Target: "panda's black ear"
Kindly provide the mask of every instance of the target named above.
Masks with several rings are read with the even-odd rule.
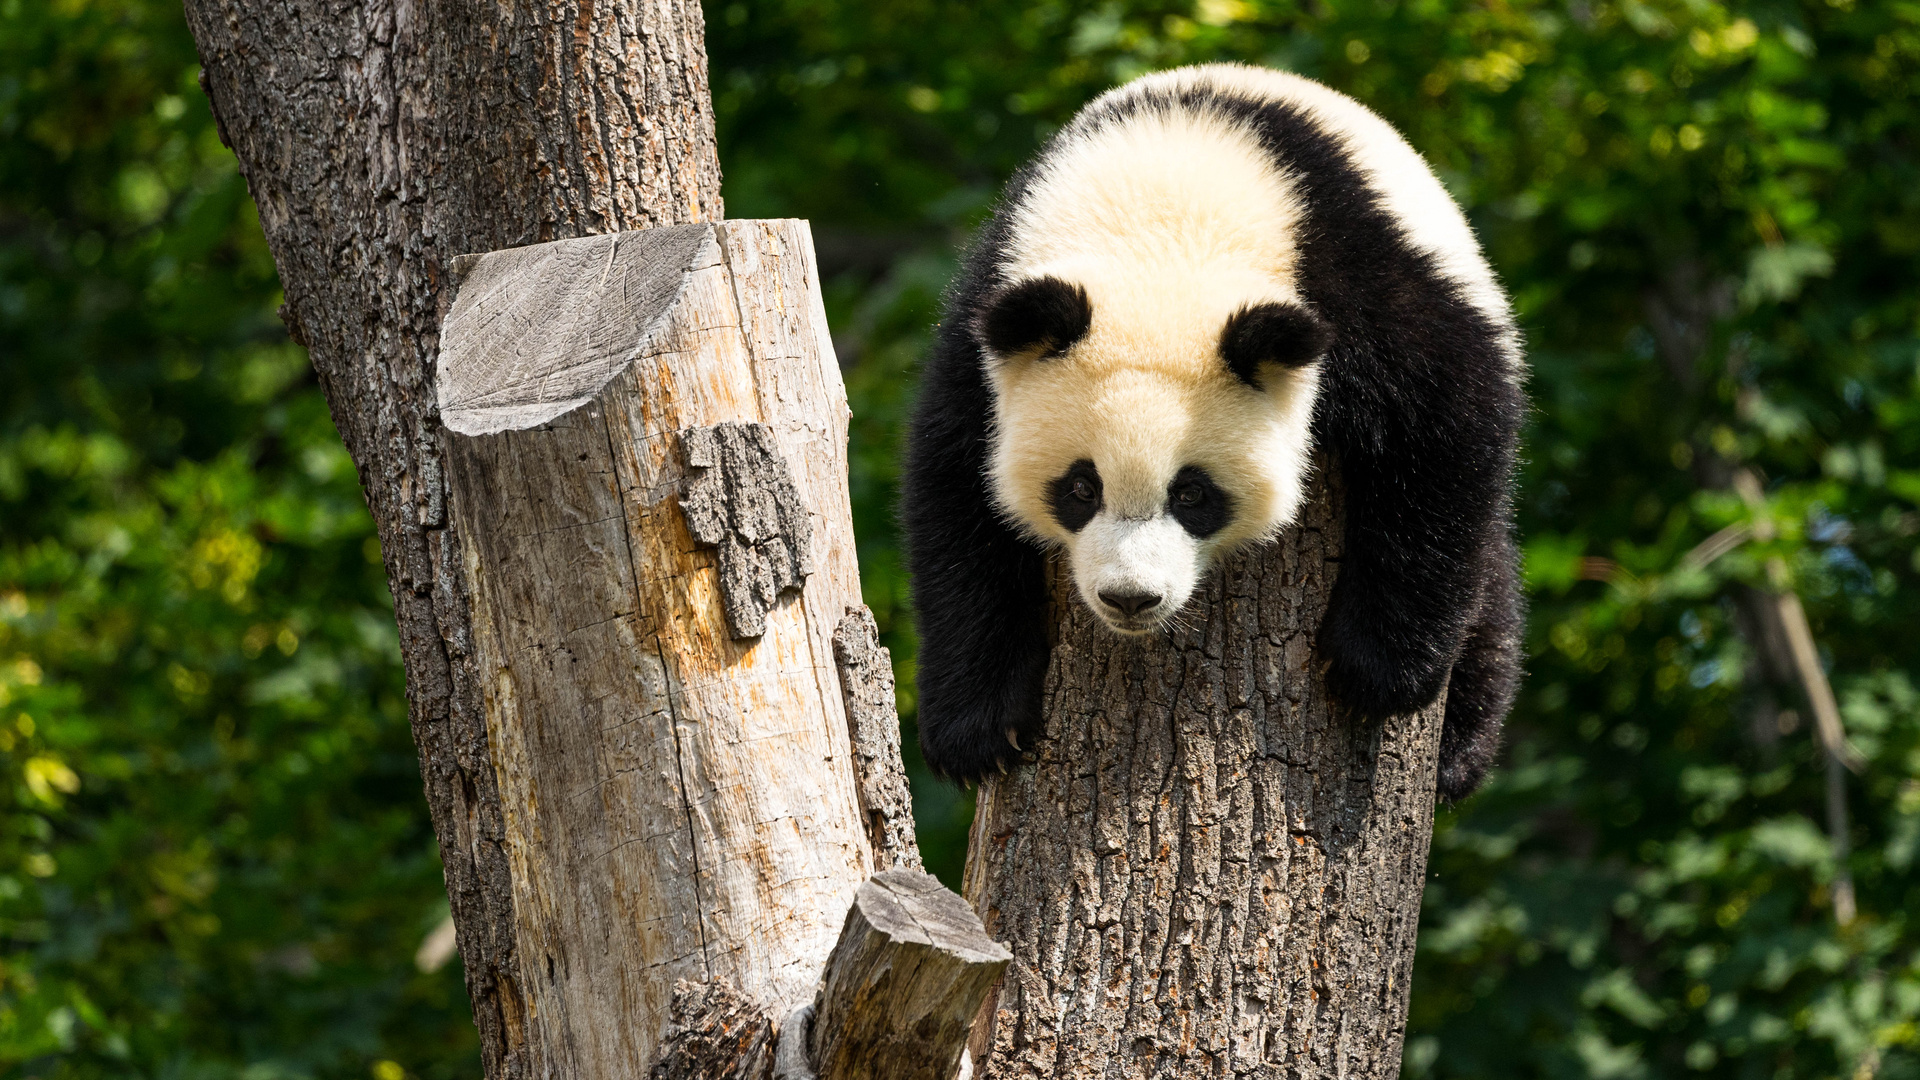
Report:
[[[1036,352],[1043,358],[1061,355],[1089,331],[1092,312],[1085,288],[1048,275],[1011,284],[994,294],[975,322],[976,335],[1000,359]]]
[[[1298,304],[1276,302],[1246,306],[1230,317],[1221,333],[1220,352],[1229,369],[1251,388],[1264,389],[1259,374],[1263,365],[1276,364],[1291,368],[1303,366],[1320,358],[1332,344],[1332,328],[1314,312]]]

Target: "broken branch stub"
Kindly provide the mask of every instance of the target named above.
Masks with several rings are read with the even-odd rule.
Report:
[[[764,634],[767,614],[782,592],[799,590],[812,570],[811,523],[769,429],[763,424],[736,422],[682,431],[681,446],[690,475],[680,504],[690,533],[697,545],[717,549],[721,594],[732,637],[743,640]]]
[[[902,869],[881,872],[860,887],[827,966],[814,1010],[810,1040],[811,1059],[821,1080],[953,1080],[980,1005],[1011,959],[1009,951],[986,935],[979,918],[966,901],[923,872]]]

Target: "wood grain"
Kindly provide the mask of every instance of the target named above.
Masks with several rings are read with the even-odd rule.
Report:
[[[645,1071],[671,1018],[675,982],[725,983],[775,1018],[810,998],[847,906],[874,863],[858,792],[833,631],[859,600],[846,486],[844,393],[822,317],[805,222],[747,222],[695,227],[698,238],[623,236],[620,248],[661,258],[579,260],[564,289],[538,273],[467,307],[470,283],[510,281],[481,258],[460,288],[440,356],[440,386],[470,390],[473,435],[449,430],[447,456],[492,757],[504,815],[503,846],[510,860],[524,1046],[545,1075],[612,1077]],[[681,502],[697,478],[682,447],[689,434],[728,424],[764,425],[757,438],[790,469],[791,499],[817,541],[805,587],[779,594],[756,637],[738,640],[729,628],[718,557],[691,535]],[[564,251],[500,254],[518,266],[565,264]],[[606,252],[610,244],[596,238],[553,245]],[[489,330],[470,334],[457,320],[479,313]],[[660,308],[666,270],[684,277]],[[484,388],[483,372],[509,380],[513,391]],[[580,377],[580,356],[594,356],[592,380]]]
[[[925,873],[911,870],[884,871],[861,886],[828,962],[811,1024],[811,1059],[821,1080],[953,1080],[976,1013],[1011,957],[1007,950],[987,936],[978,917],[962,898]]]
[[[1302,520],[1273,543],[1231,558],[1215,575],[1183,628],[1154,640],[1123,639],[1102,631],[1056,567],[1053,600],[1057,636],[1047,683],[1047,725],[1029,763],[981,788],[970,848],[966,893],[1015,959],[974,1035],[973,1058],[985,1077],[1078,1080],[1097,1078],[1397,1078],[1432,817],[1442,705],[1377,724],[1347,717],[1325,696],[1313,640],[1337,572],[1341,532],[1338,484],[1324,471]]]

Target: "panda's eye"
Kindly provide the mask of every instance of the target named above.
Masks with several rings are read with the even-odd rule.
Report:
[[[1192,536],[1204,538],[1213,535],[1226,526],[1232,517],[1235,501],[1232,495],[1217,484],[1203,467],[1189,465],[1181,468],[1167,488],[1167,510]]]
[[[1077,532],[1088,524],[1099,512],[1102,500],[1102,482],[1094,462],[1089,459],[1082,459],[1075,462],[1048,484],[1047,497],[1055,520],[1070,532]]]

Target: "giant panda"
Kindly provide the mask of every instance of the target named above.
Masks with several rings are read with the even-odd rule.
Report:
[[[1350,98],[1294,74],[1237,65],[1206,65],[1148,75],[1094,99],[1012,180],[948,290],[908,434],[901,509],[919,627],[918,714],[923,756],[936,773],[967,783],[1005,766],[1038,727],[1049,648],[1043,558],[1062,549],[1078,596],[1115,634],[1152,635],[1168,625],[1224,554],[1287,527],[1301,505],[1316,448],[1335,460],[1348,493],[1344,557],[1317,641],[1330,693],[1355,715],[1379,717],[1425,708],[1447,689],[1437,793],[1449,802],[1473,791],[1491,763],[1519,679],[1521,614],[1509,493],[1524,405],[1522,347],[1505,297],[1462,214],[1420,156],[1382,119]]]

